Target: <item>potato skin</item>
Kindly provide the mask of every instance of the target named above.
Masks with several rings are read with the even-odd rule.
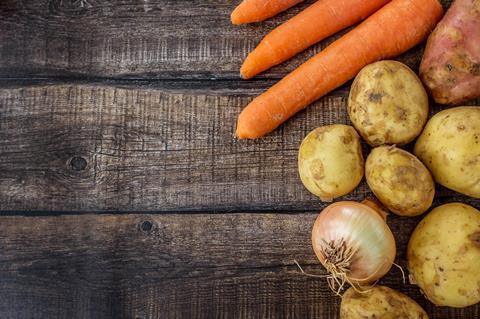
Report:
[[[384,286],[374,286],[369,292],[363,293],[358,293],[352,287],[343,294],[340,309],[340,319],[378,318],[387,319],[428,319],[428,315],[417,303],[406,295]]]
[[[430,173],[423,163],[412,154],[408,152],[393,146],[382,146],[372,150],[366,161],[366,165],[365,170],[367,183],[378,199],[391,211],[402,216],[415,216],[424,213],[432,204],[435,192],[435,187],[433,179]]]
[[[299,149],[298,162],[299,174],[303,183],[308,190],[317,196],[323,201],[331,202],[334,198],[342,196],[350,192],[359,184],[363,177],[364,169],[364,161],[361,149],[360,138],[353,127],[345,125],[331,125],[318,128],[309,133],[303,141]]]
[[[472,197],[480,198],[480,107],[458,107],[445,110],[438,113],[431,118],[415,145],[414,154],[428,167],[436,182],[448,188]]]
[[[457,105],[480,96],[480,0],[455,0],[444,17],[429,37],[420,68],[420,76],[437,103]]]
[[[404,145],[415,139],[421,132],[428,118],[428,96],[420,80],[412,70],[400,62],[386,60],[371,64],[362,69],[353,82],[348,101],[348,110],[351,121],[362,137],[373,147],[388,144]]]
[[[408,265],[411,281],[419,286],[427,298],[438,306],[465,307],[480,302],[480,211],[468,205],[460,203],[451,203],[435,208],[418,224],[409,241],[407,252]]]

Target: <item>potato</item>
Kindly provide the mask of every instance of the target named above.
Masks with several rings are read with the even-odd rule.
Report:
[[[391,211],[399,215],[406,216],[415,216],[424,213],[431,205],[434,197],[435,187],[433,179],[427,168],[413,154],[393,146],[382,146],[372,150],[366,161],[366,165],[365,170],[367,183],[378,199]]]
[[[430,170],[436,182],[455,191],[480,199],[480,107],[458,107],[441,111],[431,118],[415,145],[414,153]]]
[[[348,101],[348,110],[351,121],[362,137],[373,147],[388,144],[404,145],[412,141],[420,134],[428,116],[428,96],[421,82],[414,72],[402,63],[394,61],[381,61],[369,65],[362,69],[353,82]]]
[[[420,75],[436,102],[443,104],[452,104],[457,105],[463,102],[480,96],[480,0],[455,0],[442,20],[437,26],[429,38],[420,68]]]
[[[401,318],[408,319],[428,319],[426,312],[414,301],[406,295],[384,286],[376,286],[366,293],[358,293],[352,287],[343,294],[340,309],[340,319],[378,318],[387,319],[397,319]]]
[[[323,201],[332,201],[334,198],[342,196],[350,192],[359,184],[363,177],[364,169],[364,160],[362,154],[359,136],[353,127],[345,125],[330,125],[317,128],[307,135],[300,146],[298,158],[298,165],[300,177],[303,183],[308,190],[317,196]]]
[[[480,302],[480,211],[468,205],[460,203],[452,203],[437,207],[433,210],[418,224],[411,237],[408,245],[407,256],[411,281],[419,286],[427,298],[435,304],[440,306],[465,307]]]

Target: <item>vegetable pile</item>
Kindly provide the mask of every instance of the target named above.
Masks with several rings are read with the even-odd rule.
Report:
[[[365,66],[373,62],[398,55],[413,47],[425,39],[441,17],[443,10],[438,0],[393,0],[369,17],[365,21],[306,62],[264,93],[256,98],[243,110],[238,119],[236,134],[238,138],[258,138],[272,131],[293,115],[324,95],[350,80]]]
[[[437,103],[455,105],[480,97],[480,0],[455,0],[442,20],[443,10],[438,0],[320,0],[269,33],[247,58],[241,68],[241,77],[248,79],[288,59],[310,46],[357,22],[364,21],[252,101],[239,116],[236,134],[239,139],[259,138],[272,131],[293,115],[324,95],[354,78],[347,104],[348,113],[353,126],[338,124],[319,127],[308,134],[301,144],[298,155],[299,176],[306,188],[323,202],[330,202],[353,191],[365,176],[368,185],[378,200],[342,201],[330,204],[318,216],[312,229],[312,243],[315,254],[328,272],[327,283],[338,296],[348,286],[352,286],[342,296],[340,318],[429,318],[424,310],[410,298],[389,288],[374,285],[395,265],[396,248],[394,236],[386,222],[387,210],[402,217],[422,215],[435,205],[435,182],[455,191],[474,198],[480,198],[480,106],[461,106],[443,110],[428,120],[429,106],[428,91]],[[462,203],[449,203],[435,208],[418,224],[410,239],[407,255],[410,282],[417,285],[428,300],[439,306],[464,307],[480,302],[480,210]],[[238,24],[264,20],[300,2],[283,0],[246,0],[232,13],[232,23]],[[425,40],[430,34],[420,69],[420,77],[406,65],[390,60]],[[361,137],[372,148],[365,163],[361,145]],[[400,148],[416,140],[412,153]]]

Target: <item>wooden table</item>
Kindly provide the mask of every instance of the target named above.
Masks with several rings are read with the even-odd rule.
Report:
[[[324,124],[349,123],[345,107],[349,84],[315,103],[266,138],[256,141],[239,141],[233,138],[236,116],[250,100],[338,36],[331,38],[284,64],[251,81],[241,81],[237,73],[242,60],[266,32],[314,1],[310,1],[260,25],[236,27],[229,24],[229,14],[238,0],[54,0],[22,1],[4,0],[0,2],[0,228],[0,318],[337,318],[339,301],[323,280],[302,276],[293,262],[296,258],[311,273],[325,273],[311,250],[310,233],[313,221],[325,205],[305,190],[297,177],[296,159],[299,143],[310,130]],[[380,282],[408,294],[419,302],[433,318],[480,318],[480,305],[463,309],[437,308],[423,298],[417,287],[402,283],[400,271],[394,269]],[[408,238],[420,218],[388,217],[398,243],[397,262],[406,269],[405,251]],[[435,205],[459,200],[480,208],[480,201],[462,196],[440,187]],[[417,69],[423,48],[416,48],[399,59]],[[372,194],[364,183],[344,199],[360,200]]]

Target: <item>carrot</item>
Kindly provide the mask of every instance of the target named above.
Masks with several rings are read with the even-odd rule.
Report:
[[[248,79],[268,69],[273,66],[281,63],[314,44],[334,34],[339,31],[360,21],[366,18],[390,1],[391,0],[319,0],[297,15],[273,30],[262,40],[255,50],[251,52],[243,64],[240,71],[241,75],[244,79]]]
[[[353,78],[364,66],[379,60],[396,56],[406,51],[425,39],[442,16],[443,9],[438,0],[393,0],[367,19],[357,27],[336,41],[292,72],[264,93],[253,100],[241,113],[238,120],[236,133],[239,138],[258,138],[272,131],[294,114],[301,110],[314,101]]]
[[[232,23],[236,25],[254,22],[262,21],[274,16],[283,11],[303,1],[304,0],[243,0],[243,2],[235,8],[231,15],[231,19]]]

